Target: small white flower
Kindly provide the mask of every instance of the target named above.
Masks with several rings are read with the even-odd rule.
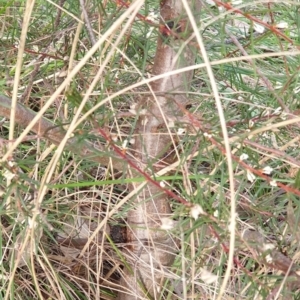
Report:
[[[111,134],[111,139],[115,142],[119,141],[118,140],[118,136],[115,134]]]
[[[6,169],[3,175],[6,179],[10,181],[11,180],[15,177],[15,174]]]
[[[160,228],[163,230],[169,230],[173,229],[176,225],[177,222],[169,218],[165,217],[163,217],[162,219],[161,217],[161,222],[162,224]]]
[[[166,186],[164,182],[162,181],[159,183],[162,188],[164,188]]]
[[[200,272],[199,276],[202,281],[207,284],[211,284],[217,282],[218,280],[218,276],[203,268],[200,268]]]
[[[11,167],[15,166],[15,163],[12,161],[8,161],[8,165]]]
[[[243,153],[240,157],[241,162],[242,161],[247,159],[250,157],[245,153]]]
[[[199,216],[200,215],[202,214],[203,216],[205,213],[202,207],[198,204],[197,204],[195,205],[191,208],[190,214],[193,219],[197,220]]]
[[[287,115],[284,111],[280,116],[280,117],[282,120],[286,120],[287,119]]]
[[[273,259],[271,255],[269,253],[268,256],[267,254],[265,258],[267,263],[272,263]]]
[[[129,112],[134,115],[138,114],[137,113],[136,108],[137,110],[138,105],[137,104],[134,104],[130,105],[130,107]]]
[[[265,23],[271,23],[272,21],[272,20],[269,14],[265,14],[263,17],[262,21]]]
[[[250,118],[249,123],[248,125],[250,129],[251,128],[254,126],[254,123]]]
[[[228,225],[228,229],[230,232],[234,232],[235,228],[233,223],[231,221]],[[237,219],[239,217],[237,213],[235,213],[235,219]]]
[[[243,1],[241,0],[233,0],[232,3],[232,5],[236,6],[243,3]]]
[[[276,115],[280,115],[282,111],[282,109],[283,108],[280,107],[276,108],[273,114]]]
[[[217,218],[219,215],[219,211],[217,210],[215,210],[213,214],[213,216]]]
[[[254,22],[254,30],[259,33],[263,33],[265,30],[265,28],[259,24]]]
[[[276,28],[281,29],[285,29],[289,27],[288,23],[284,21],[279,22],[277,25],[276,23]]]
[[[129,141],[130,146],[131,145],[134,145],[135,143],[135,138],[131,138]]]
[[[204,136],[208,138],[211,138],[212,136],[213,135],[206,133],[208,132],[204,132]]]
[[[29,229],[30,228],[36,228],[38,224],[37,223],[35,220],[33,223],[33,219],[29,217],[28,220]]]
[[[275,245],[271,243],[266,243],[264,244],[263,245],[263,251],[271,250],[275,248]]]
[[[268,166],[267,166],[263,168],[263,173],[269,175],[272,173],[273,169],[272,167]]]
[[[274,187],[277,187],[277,183],[276,180],[272,180],[271,182],[270,180],[270,185]]]
[[[275,247],[275,245],[271,243],[265,243],[267,244],[263,244],[263,251],[273,250]],[[272,259],[271,253],[270,253],[266,255],[265,258],[267,263],[272,263],[273,261],[273,257]]]
[[[158,21],[158,14],[154,12],[150,12],[148,15],[147,17],[146,15],[146,20],[148,20],[153,22]]]
[[[216,3],[212,0],[205,0],[205,1],[208,5],[215,6],[216,6]]]
[[[256,178],[254,174],[248,170],[247,171],[247,178],[252,184],[254,182],[255,178]]]
[[[283,86],[284,85],[280,82],[275,82],[274,90],[275,89],[281,89]]]
[[[184,134],[185,130],[184,128],[179,128],[177,132],[178,135],[180,135]]]
[[[127,149],[128,140],[124,140],[122,144],[122,147],[123,149]]]
[[[293,91],[294,94],[296,94],[300,92],[300,86],[296,86]]]

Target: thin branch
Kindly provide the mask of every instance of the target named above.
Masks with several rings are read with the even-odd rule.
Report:
[[[80,4],[85,21],[85,23],[88,35],[90,39],[92,45],[93,47],[96,43],[96,39],[94,34],[93,31],[89,18],[87,12],[85,8],[85,5],[84,0],[80,0]]]
[[[82,157],[101,164],[105,166],[112,164],[113,168],[117,170],[121,170],[125,167],[124,160],[119,159],[111,157],[111,153],[109,156],[105,156],[105,152],[108,150],[98,144],[96,148],[92,143],[82,139],[82,137],[78,136],[74,136],[67,141],[66,149]],[[32,131],[39,136],[45,138],[54,144],[58,146],[64,137],[66,132],[62,127],[57,125],[46,118],[43,117],[33,126]],[[35,112],[19,103],[17,103],[16,109],[15,120],[18,125],[26,128],[36,115]],[[3,95],[0,95],[0,116],[10,119],[11,103],[11,99]]]

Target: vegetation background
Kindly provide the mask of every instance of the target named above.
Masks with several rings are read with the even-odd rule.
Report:
[[[1,223],[0,246],[0,299],[173,299],[300,299],[299,246],[299,165],[299,61],[300,3],[293,1],[202,1],[196,10],[190,1],[179,1],[183,8],[175,18],[162,18],[167,1],[76,1],[56,0],[0,1],[0,84],[1,146],[0,211]],[[187,74],[165,56],[160,59],[167,65],[164,72],[157,72],[157,58],[165,47],[182,54],[192,52],[194,61],[185,65],[193,76],[174,89],[159,90],[156,85]],[[158,109],[164,121],[156,126],[156,132],[147,131],[145,119],[157,119]],[[145,221],[144,225],[127,218],[137,212]],[[153,150],[165,135],[168,140],[161,151]],[[155,257],[155,251],[165,251],[165,257]],[[157,208],[161,204],[167,209],[164,213]]]

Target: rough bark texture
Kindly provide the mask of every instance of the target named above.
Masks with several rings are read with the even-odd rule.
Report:
[[[156,298],[159,294],[164,281],[165,268],[173,263],[176,247],[173,240],[169,237],[167,233],[159,229],[161,225],[161,218],[170,215],[171,211],[169,201],[160,188],[150,183],[136,197],[133,201],[133,208],[127,214],[128,229],[127,236],[130,245],[128,249],[129,254],[133,259],[129,262],[132,270],[125,269],[121,284],[124,288],[124,292],[119,292],[119,300],[144,299],[149,296]],[[154,82],[151,86],[154,92],[158,94],[157,100],[149,97],[141,100],[141,106],[149,111],[147,115],[140,116],[136,131],[139,137],[136,142],[134,152],[141,163],[141,167],[146,166],[145,170],[153,170],[153,165],[159,161],[166,152],[171,144],[171,139],[167,132],[166,125],[163,119],[162,112],[167,120],[175,118],[182,113],[177,103],[184,107],[188,99],[181,93],[188,90],[194,72],[187,72],[172,76]],[[188,45],[181,49],[182,44],[192,35],[181,1],[177,0],[168,0],[161,3],[161,16],[163,21],[161,25],[161,36],[158,41],[153,70],[153,75],[163,74],[176,69],[195,64],[195,54],[197,50]],[[200,1],[195,2],[189,1],[193,12],[200,12]],[[173,33],[168,33],[168,26]]]

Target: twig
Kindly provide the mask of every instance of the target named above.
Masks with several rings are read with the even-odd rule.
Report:
[[[82,139],[82,137],[78,136],[74,136],[67,141],[66,149],[82,157],[101,164],[105,166],[113,165],[111,166],[117,170],[123,170],[126,165],[126,159],[124,165],[124,159],[118,159],[111,156],[111,153],[109,156],[105,156],[106,148],[99,146],[95,147],[92,143]],[[43,116],[33,127],[32,130],[35,133],[40,137],[44,137],[55,145],[59,145],[61,141],[64,137],[65,133],[64,129],[60,126],[58,126]],[[32,120],[36,114],[35,112],[19,103],[17,103],[16,110],[16,123],[22,127],[26,127]],[[11,103],[11,99],[3,95],[0,95],[0,116],[10,119]]]
[[[84,0],[80,0],[80,4],[85,21],[85,23],[88,35],[90,39],[92,45],[93,47],[96,43],[96,39],[94,35],[93,30],[91,26],[91,25],[87,12],[85,8],[85,5]]]

